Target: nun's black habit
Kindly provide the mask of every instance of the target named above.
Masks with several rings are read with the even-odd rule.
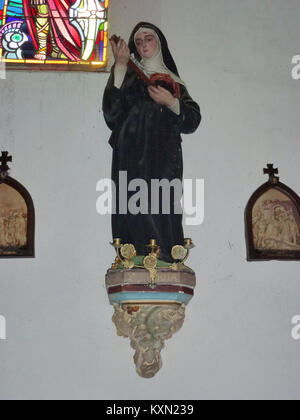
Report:
[[[103,109],[105,120],[112,132],[109,142],[113,149],[112,172],[112,179],[116,186],[116,214],[112,214],[112,232],[113,238],[121,238],[123,243],[133,243],[139,255],[147,255],[149,251],[145,245],[149,243],[151,239],[156,239],[161,251],[159,258],[165,261],[172,262],[171,249],[175,244],[183,245],[184,239],[182,224],[182,214],[174,214],[174,197],[171,193],[170,214],[162,214],[161,202],[159,214],[151,214],[150,194],[151,190],[151,179],[166,179],[170,181],[176,178],[182,180],[183,170],[181,143],[181,133],[187,134],[195,131],[201,120],[199,105],[193,101],[184,85],[180,83],[180,116],[166,107],[155,103],[149,95],[146,85],[129,67],[120,90],[114,86],[114,68],[113,68],[105,90],[103,101]],[[147,181],[149,192],[149,214],[119,214],[119,171],[127,171],[127,187],[131,180],[138,178]],[[167,68],[179,77],[175,63],[169,51],[166,39],[160,30],[152,24],[142,22],[135,27],[130,37],[128,46],[137,59],[141,59],[137,51],[134,40],[135,33],[142,27],[150,28],[155,31],[159,38],[164,62]],[[128,192],[128,201],[136,192]]]

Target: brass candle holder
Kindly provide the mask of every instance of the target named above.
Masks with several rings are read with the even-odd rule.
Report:
[[[185,238],[184,241],[184,246],[180,245],[176,245],[172,247],[171,254],[174,260],[178,260],[180,261],[176,263],[176,262],[172,264],[172,268],[173,270],[177,270],[183,267],[184,266],[184,262],[188,259],[190,253],[190,249],[194,248],[195,246],[191,238]]]
[[[144,267],[149,271],[150,275],[151,282],[150,285],[151,289],[156,287],[156,279],[157,273],[156,266],[157,268],[158,257],[160,252],[160,248],[157,244],[157,243],[156,239],[150,239],[150,243],[145,246],[151,250],[151,251],[148,256],[145,257],[143,261]]]
[[[132,269],[135,265],[133,261],[132,260],[136,255],[136,250],[133,244],[124,244],[123,246],[121,238],[114,238],[113,242],[110,244],[115,248],[117,255],[117,256],[112,268],[116,268],[119,263],[122,263],[123,267],[128,269]]]
[[[156,239],[150,239],[150,243],[147,245],[145,246],[151,250],[151,253],[155,253],[157,256],[158,257],[160,252],[160,248],[157,244],[157,243]]]

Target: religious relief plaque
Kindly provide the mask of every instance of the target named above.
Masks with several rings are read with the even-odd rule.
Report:
[[[263,260],[300,260],[300,199],[298,195],[287,186],[279,182],[278,169],[274,169],[273,164],[267,164],[268,167],[264,169],[264,173],[269,175],[269,181],[261,186],[252,196],[246,208],[245,216],[246,222],[246,233],[248,256],[248,261]]]
[[[12,157],[8,155],[8,152],[2,152],[0,159],[1,166],[0,167],[0,258],[17,257],[34,257],[34,209],[33,202],[29,193],[19,182],[8,176],[8,172],[9,168],[7,163],[12,161]]]

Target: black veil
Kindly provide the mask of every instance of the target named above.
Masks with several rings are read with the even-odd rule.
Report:
[[[134,37],[137,31],[142,27],[151,29],[155,31],[160,40],[162,53],[164,62],[166,66],[169,70],[175,74],[180,78],[177,67],[171,54],[169,50],[167,41],[165,37],[159,28],[152,24],[147,22],[139,22],[135,27],[132,32],[130,36],[128,45],[131,53],[134,53],[135,57],[140,61],[141,57],[138,52],[134,41]]]

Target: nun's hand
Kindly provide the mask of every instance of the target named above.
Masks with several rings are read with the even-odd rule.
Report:
[[[130,51],[125,41],[124,40],[120,38],[120,39],[117,44],[112,40],[110,41],[115,60],[115,64],[121,66],[127,66],[130,58]]]
[[[157,103],[165,106],[170,107],[174,104],[176,100],[172,94],[167,90],[160,86],[156,87],[154,86],[149,86],[148,89],[149,94],[152,99]]]

